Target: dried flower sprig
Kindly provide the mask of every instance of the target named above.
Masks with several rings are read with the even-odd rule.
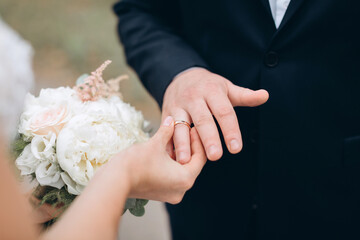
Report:
[[[102,76],[103,72],[106,68],[111,62],[110,60],[107,60],[95,71],[91,73],[91,75],[85,78],[83,83],[77,85],[73,88],[77,93],[79,97],[83,102],[90,101],[95,101],[101,98],[107,98],[115,95],[122,99],[122,96],[120,92],[120,82],[123,80],[128,79],[128,75],[122,75],[114,79],[111,79],[105,82]]]

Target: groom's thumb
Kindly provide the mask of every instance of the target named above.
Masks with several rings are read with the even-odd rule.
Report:
[[[263,104],[267,101],[269,97],[269,93],[265,90],[259,90],[255,91],[250,89],[237,86],[231,83],[228,83],[228,93],[229,99],[234,107],[237,106],[255,107]]]
[[[160,143],[161,143],[161,145],[165,147],[172,137],[174,132],[174,121],[172,117],[170,116],[169,116],[165,118],[158,131],[154,136],[154,140]]]

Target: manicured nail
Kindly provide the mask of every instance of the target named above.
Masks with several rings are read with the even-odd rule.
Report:
[[[166,118],[163,123],[164,126],[170,126],[172,124],[173,120],[174,119],[170,116],[166,117]]]
[[[208,152],[210,156],[212,156],[217,155],[218,151],[218,149],[215,145],[211,145],[213,146],[210,146]]]
[[[231,140],[230,145],[230,150],[233,152],[235,152],[239,150],[240,146],[239,142],[238,141],[234,139],[235,140]]]

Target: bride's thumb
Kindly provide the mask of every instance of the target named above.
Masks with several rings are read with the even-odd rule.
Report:
[[[154,139],[157,141],[161,142],[163,146],[167,146],[166,145],[173,136],[174,130],[174,121],[172,117],[170,116],[169,116],[165,118],[158,131],[154,136]]]

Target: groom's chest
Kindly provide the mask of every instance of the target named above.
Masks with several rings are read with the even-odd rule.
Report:
[[[276,38],[285,38],[303,34],[311,34],[315,35],[322,34],[322,37],[330,37],[331,33],[345,34],[350,31],[355,31],[356,26],[360,23],[360,15],[356,12],[360,7],[360,2],[348,0],[341,1],[335,0],[269,0],[251,0],[179,0],[179,4],[181,13],[181,23],[184,33],[193,36],[204,34],[218,34],[229,35],[235,39],[239,38],[251,40],[255,42],[264,40],[266,43],[276,35]],[[274,20],[277,16],[282,19],[279,29],[276,29]]]

